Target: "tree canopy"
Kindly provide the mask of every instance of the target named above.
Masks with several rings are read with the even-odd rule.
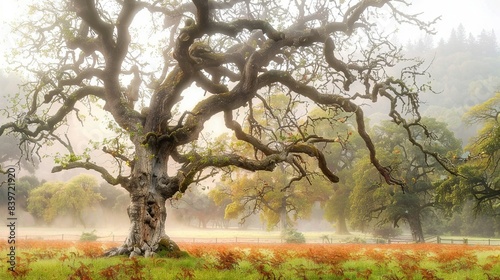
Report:
[[[455,210],[460,207],[467,199],[472,197],[476,199],[477,206],[475,210],[481,210],[492,211],[498,213],[500,196],[500,183],[499,169],[500,157],[499,153],[500,149],[500,93],[496,93],[496,95],[486,101],[471,108],[464,117],[465,121],[471,124],[478,123],[482,126],[475,138],[474,137],[466,148],[466,153],[456,156],[455,160],[460,164],[458,168],[461,176],[456,176],[450,177],[442,182],[439,187],[439,199],[448,210]]]
[[[28,210],[34,217],[43,219],[43,221],[49,224],[53,222],[55,218],[65,215],[69,215],[85,227],[85,223],[82,215],[85,210],[94,205],[103,199],[100,195],[94,192],[94,188],[98,185],[96,178],[89,175],[83,174],[73,177],[69,182],[47,182],[38,187],[31,190],[28,202]]]
[[[363,228],[369,221],[376,220],[379,224],[390,223],[396,227],[401,221],[409,224],[415,242],[424,242],[424,238],[421,220],[425,212],[435,207],[435,181],[439,180],[441,175],[447,175],[437,162],[431,162],[409,141],[405,140],[404,131],[393,124],[387,122],[375,127],[373,133],[377,147],[381,150],[381,158],[391,162],[394,169],[405,181],[407,185],[406,193],[398,192],[391,186],[380,184],[380,180],[376,180],[377,175],[370,167],[367,158],[356,163],[358,167],[354,173],[356,185],[351,197],[352,223],[356,228]],[[461,144],[448,129],[445,123],[439,122],[434,119],[425,118],[424,121],[429,129],[433,132],[434,143],[428,143],[424,145],[432,145],[436,151],[445,154],[455,154],[460,152]],[[426,138],[424,130],[413,132],[420,137]]]
[[[401,49],[390,40],[391,32],[383,27],[412,24],[432,33],[432,23],[419,20],[403,1],[379,0],[349,1],[256,1],[242,0],[220,1],[196,0],[190,1],[74,0],[70,1],[37,1],[16,27],[22,40],[10,65],[26,75],[22,99],[12,98],[7,113],[8,122],[0,126],[0,135],[13,134],[36,155],[48,145],[57,145],[63,149],[57,156],[53,172],[77,168],[91,169],[99,173],[109,184],[120,185],[131,194],[131,204],[128,211],[132,226],[124,247],[113,252],[150,255],[165,237],[166,199],[213,174],[209,171],[232,166],[252,171],[272,171],[281,163],[292,166],[299,178],[308,173],[303,156],[313,157],[324,176],[334,183],[341,179],[329,168],[324,155],[317,147],[318,143],[334,144],[338,142],[308,127],[314,126],[314,119],[304,122],[312,106],[324,109],[333,119],[338,111],[351,114],[356,124],[356,130],[368,149],[370,162],[387,183],[404,186],[404,181],[392,173],[388,163],[380,163],[373,142],[366,128],[362,103],[385,101],[388,117],[405,129],[407,138],[424,153],[454,172],[448,161],[435,152],[426,150],[414,136],[412,128],[420,126],[428,137],[432,134],[420,122],[419,93],[431,90],[428,84],[419,82],[426,74],[421,61],[412,61],[402,56]],[[237,150],[215,150],[202,145],[205,138],[204,129],[217,116],[222,117],[226,128],[241,142],[254,148],[252,154],[241,153]],[[75,146],[77,136],[67,131],[76,124],[90,123],[93,118],[104,121],[109,138],[104,132],[87,145]],[[284,117],[279,120],[267,98],[277,93],[285,94],[289,108],[300,107],[301,111],[287,110]],[[267,116],[280,125],[276,132],[252,116],[256,104],[263,104]],[[110,158],[115,164],[115,169],[104,165]]]

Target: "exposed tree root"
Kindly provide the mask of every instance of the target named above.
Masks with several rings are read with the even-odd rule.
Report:
[[[180,250],[179,246],[172,240],[168,237],[163,237],[160,241],[154,250],[147,249],[136,246],[130,246],[126,244],[126,243],[118,247],[111,248],[102,255],[103,257],[124,256],[132,257],[143,256],[147,258],[150,257],[159,257],[178,258],[187,255],[187,253]],[[150,247],[148,246],[142,246],[145,247]]]

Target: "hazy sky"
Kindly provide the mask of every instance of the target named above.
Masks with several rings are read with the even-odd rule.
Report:
[[[494,28],[497,35],[497,38],[500,33],[500,20],[498,17],[498,12],[500,8],[500,0],[413,0],[408,2],[413,2],[416,11],[420,11],[424,12],[424,15],[432,18],[440,15],[443,17],[436,27],[439,31],[438,35],[441,36],[447,37],[451,29],[457,26],[461,23],[464,25],[466,31],[475,35],[480,33],[484,29],[488,31]]]
[[[14,42],[10,34],[11,32],[9,26],[9,22],[21,16],[19,10],[17,6],[26,1],[24,0],[14,1],[4,0],[0,0],[0,71],[5,67],[5,55],[6,55],[5,51],[6,49],[14,47]]]

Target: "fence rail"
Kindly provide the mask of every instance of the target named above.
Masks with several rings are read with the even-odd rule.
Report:
[[[17,239],[20,240],[50,240],[73,241],[79,241],[81,237],[81,235],[73,234],[54,234],[32,235],[24,235],[20,234],[22,235],[17,235]],[[109,242],[107,241],[116,242],[122,242],[126,239],[126,235],[111,235],[107,236],[100,236],[98,237],[98,241]]]
[[[268,244],[285,243],[285,239],[278,237],[181,237],[171,236],[172,240],[181,243],[247,243]],[[496,246],[500,246],[500,239],[494,239],[490,238],[486,239],[474,238],[451,238],[436,236],[425,239],[425,243],[450,244],[483,245]],[[79,241],[81,236],[82,235],[70,234],[54,234],[52,235],[18,235],[18,240],[51,240],[74,241]],[[414,243],[412,240],[403,238],[404,239],[388,239],[390,240],[371,238],[360,238],[362,239],[357,239],[358,243],[377,244],[409,244]],[[356,243],[356,240],[337,239],[331,238],[326,239],[324,238],[306,238],[306,243],[313,244],[333,244]],[[126,235],[110,235],[98,237],[98,241],[107,242],[122,242],[126,239]]]
[[[459,244],[476,245],[480,245],[499,246],[500,244],[500,239],[483,239],[463,238],[443,238],[438,236],[437,238],[436,236],[436,242],[433,243],[444,244]]]

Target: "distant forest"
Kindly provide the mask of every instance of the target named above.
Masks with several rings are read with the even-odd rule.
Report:
[[[468,33],[463,26],[459,25],[450,32],[448,39],[444,38],[436,42],[432,36],[426,36],[406,44],[405,48],[407,56],[423,58],[429,66],[433,89],[437,94],[430,93],[422,98],[423,115],[434,117],[449,124],[451,130],[455,132],[457,137],[465,142],[475,133],[476,128],[465,126],[462,118],[463,114],[472,106],[481,103],[490,98],[500,89],[500,53],[494,30],[488,31],[484,30],[479,34]],[[425,104],[426,99],[431,105]]]

